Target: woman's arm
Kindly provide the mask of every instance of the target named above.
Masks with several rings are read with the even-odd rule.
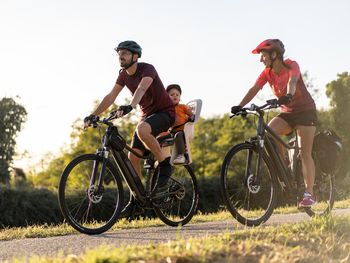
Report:
[[[256,95],[260,89],[258,85],[255,84],[252,88],[249,89],[249,90],[246,94],[243,99],[240,103],[239,106],[243,107],[251,101]]]
[[[298,78],[297,76],[291,76],[289,80],[286,94],[290,94],[293,95],[295,94]]]

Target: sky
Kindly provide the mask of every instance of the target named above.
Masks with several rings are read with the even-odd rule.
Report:
[[[119,73],[119,64],[114,49],[120,41],[135,40],[143,47],[143,54],[139,61],[153,64],[164,84],[179,83],[183,90],[182,102],[199,98],[203,100],[202,117],[212,117],[228,113],[233,105],[237,105],[263,69],[259,56],[250,53],[263,39],[278,38],[284,42],[286,49],[285,57],[297,61],[302,72],[307,71],[314,86],[321,91],[315,102],[318,108],[327,108],[329,103],[325,93],[326,84],[336,79],[339,72],[350,71],[350,15],[350,0],[295,0],[291,1],[271,0],[216,0],[179,0],[175,1],[161,0],[138,0],[130,1],[108,0],[0,0],[0,97],[20,97],[15,100],[24,106],[28,113],[27,120],[17,138],[17,156],[14,164],[28,170],[48,153],[57,154],[69,143],[73,121],[91,114],[94,100],[101,100],[112,88]],[[124,99],[132,97],[126,87],[115,101],[123,105]],[[268,98],[273,95],[266,85],[260,97]]]

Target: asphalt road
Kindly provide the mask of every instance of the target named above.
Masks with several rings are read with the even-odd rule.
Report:
[[[121,230],[114,232],[108,232],[99,235],[91,236],[81,234],[44,238],[31,238],[8,241],[0,241],[0,261],[9,260],[15,257],[29,257],[35,255],[55,257],[60,252],[66,255],[71,254],[80,255],[87,249],[94,248],[102,244],[106,244],[114,246],[124,246],[128,244],[145,244],[163,242],[177,239],[179,236],[186,239],[192,237],[197,237],[211,235],[217,235],[221,233],[228,233],[233,232],[238,229],[242,229],[242,226],[233,219],[232,220],[208,222],[204,223],[190,223],[180,229],[166,226],[156,227],[150,227],[138,229]],[[310,217],[303,213],[295,213],[297,214],[274,215],[263,225],[276,225],[299,222],[305,220],[310,220]],[[350,208],[348,209],[341,209],[332,211],[336,215],[350,215]]]

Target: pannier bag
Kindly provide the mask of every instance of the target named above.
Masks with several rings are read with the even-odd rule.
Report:
[[[338,165],[338,161],[339,161],[342,150],[342,143],[340,137],[332,130],[324,130],[324,131],[317,133],[314,138],[313,146],[313,150],[314,158],[316,158],[320,168],[323,173],[330,174],[335,172]]]

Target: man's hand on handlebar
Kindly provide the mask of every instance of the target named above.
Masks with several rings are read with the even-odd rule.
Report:
[[[115,115],[115,117],[119,117],[118,118],[123,116],[129,113],[133,110],[133,107],[130,105],[121,105],[123,106],[118,106],[120,107],[116,110]]]
[[[99,120],[99,116],[98,116],[91,114],[90,115],[84,118],[84,124],[83,128],[86,129],[93,124],[93,123],[98,121]]]

